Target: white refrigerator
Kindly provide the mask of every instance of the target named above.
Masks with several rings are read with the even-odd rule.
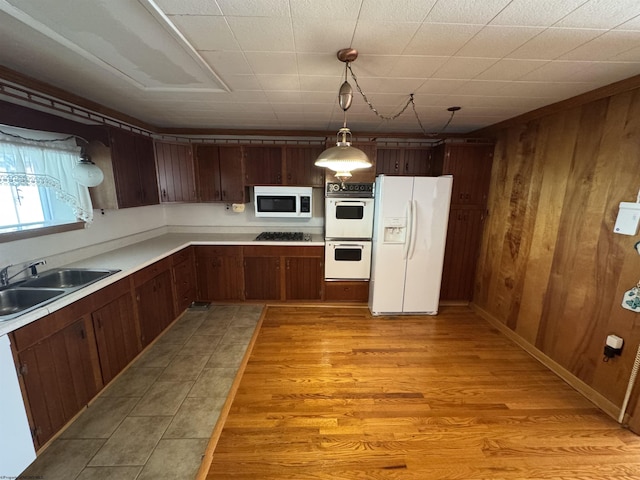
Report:
[[[399,314],[437,314],[439,299],[453,178],[452,176],[429,177],[409,177],[380,175],[376,178],[371,273],[368,305],[372,315]]]

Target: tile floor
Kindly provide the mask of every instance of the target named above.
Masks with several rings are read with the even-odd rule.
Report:
[[[133,480],[194,479],[200,465],[201,458],[261,314],[263,305],[216,305],[207,310],[189,310],[91,404],[23,473],[22,477],[48,480]]]

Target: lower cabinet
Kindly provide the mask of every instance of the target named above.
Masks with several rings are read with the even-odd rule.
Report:
[[[179,316],[196,298],[196,274],[193,249],[189,247],[177,253],[172,256],[172,272],[174,292],[175,317]]]
[[[140,335],[142,347],[148,346],[174,319],[174,307],[171,268],[171,258],[165,258],[133,274],[133,281],[137,306]]]
[[[103,387],[91,321],[89,313],[78,314],[76,306],[72,305],[24,327],[12,333],[14,346],[18,363],[18,370],[21,375],[32,423],[32,434],[36,448],[42,447],[61,428],[83,408]],[[48,324],[44,329],[39,327],[44,321]]]
[[[244,280],[242,262],[242,246],[195,246],[195,252],[197,279],[197,299],[205,301],[236,301],[244,299]]]
[[[243,250],[243,260],[245,284],[245,300],[322,300],[324,295],[324,247],[278,246],[245,246]]]
[[[134,320],[134,311],[129,280],[125,279],[107,287],[95,294],[96,305],[102,305],[91,314],[96,340],[103,381],[106,385],[133,360],[142,349]]]

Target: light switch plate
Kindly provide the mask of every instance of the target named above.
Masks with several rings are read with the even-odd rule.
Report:
[[[619,206],[619,210],[614,229],[614,233],[617,233],[631,236],[636,235],[640,218],[640,203],[626,202],[621,202]]]

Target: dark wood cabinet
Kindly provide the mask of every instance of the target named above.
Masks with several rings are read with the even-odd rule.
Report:
[[[195,251],[197,278],[197,299],[205,301],[235,301],[244,299],[244,283],[242,257],[242,246],[195,246]]]
[[[147,345],[157,337],[174,319],[174,307],[170,258],[165,258],[137,272],[133,276],[141,342],[143,347]]]
[[[196,277],[195,262],[193,248],[188,247],[176,253],[171,257],[172,261],[172,272],[174,292],[175,317],[178,317],[196,298]]]
[[[325,281],[325,298],[327,301],[338,302],[345,302],[364,303],[368,302],[369,286],[369,281]]]
[[[284,146],[283,151],[285,170],[284,179],[284,183],[288,185],[293,185],[319,187],[324,187],[325,169],[320,167],[315,167],[315,161],[324,149],[322,146],[310,146]]]
[[[442,162],[443,168],[442,174],[453,174],[453,187],[444,261],[440,300],[467,302],[473,299],[473,286],[484,221],[486,214],[486,204],[488,195],[494,146],[486,143],[445,143],[435,148],[434,155]]]
[[[134,207],[157,204],[159,203],[158,188],[154,155],[153,140],[149,137],[113,128],[109,130],[110,137],[111,157],[117,202],[118,208]],[[98,204],[93,206],[101,208]]]
[[[243,252],[245,299],[250,300],[321,300],[324,296],[324,273],[323,269],[324,257],[324,247],[283,246],[245,246]]]
[[[256,185],[279,185],[284,183],[283,178],[283,152],[281,146],[243,146],[243,158],[245,170],[245,185],[251,186]]]
[[[95,334],[103,381],[106,385],[131,362],[141,350],[141,345],[136,327],[133,304],[129,280],[126,279],[104,288],[93,295],[96,308],[91,315]]]
[[[194,164],[191,144],[163,142],[154,142],[158,184],[161,203],[188,202],[197,202],[196,194]]]
[[[436,168],[432,159],[432,148],[396,147],[383,147],[377,149],[376,170],[376,174],[415,176],[438,176],[442,171]]]
[[[245,203],[249,201],[248,193],[244,183],[244,168],[242,147],[236,146],[221,146],[210,144],[202,144],[195,147],[196,188],[198,201],[203,202]]]
[[[62,309],[38,321],[21,328],[12,333],[14,346],[29,408],[36,448],[43,445],[93,398],[103,386],[91,323],[88,313],[80,314],[76,305]]]

